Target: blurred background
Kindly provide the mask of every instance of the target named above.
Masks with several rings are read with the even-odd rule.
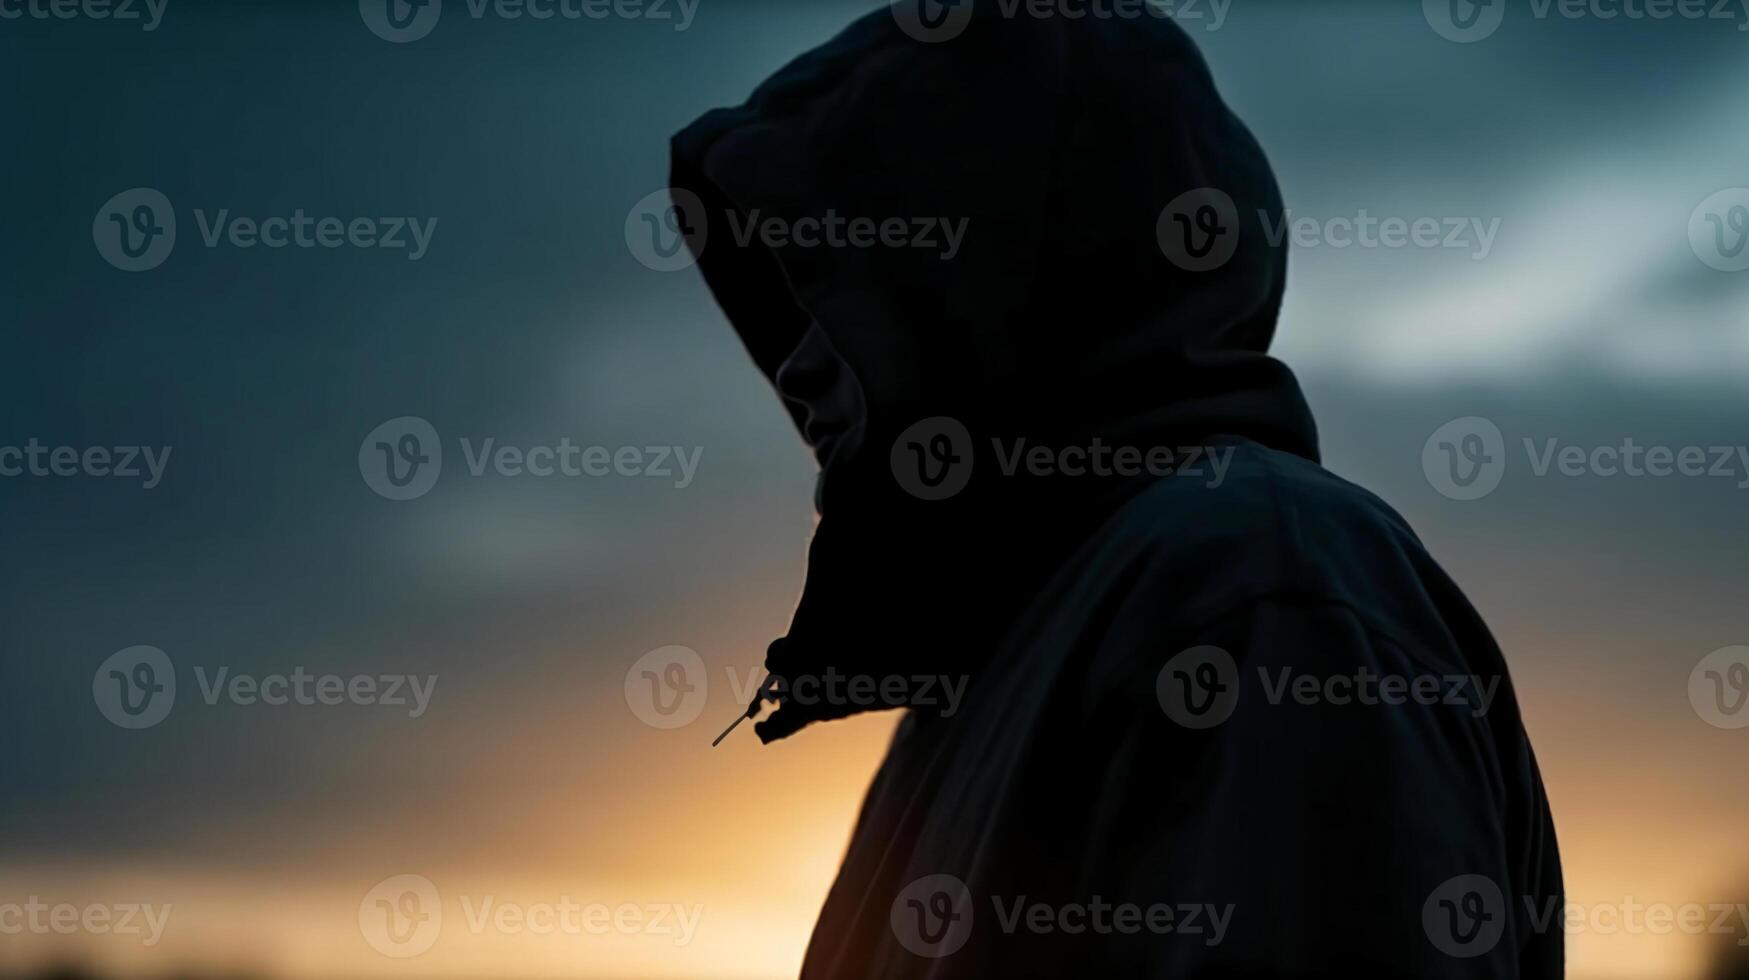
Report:
[[[110,977],[792,977],[894,716],[864,715],[767,748],[746,731],[709,750],[791,611],[811,525],[811,461],[692,270],[652,270],[627,243],[641,201],[665,187],[668,135],[879,4],[707,0],[624,15],[543,19],[459,0],[398,29],[365,1],[132,4],[139,21],[93,16],[93,5],[0,2],[0,216],[0,446],[159,447],[160,477],[17,475],[0,482],[0,977],[69,968]],[[1749,637],[1749,456],[1723,476],[1538,475],[1523,445],[1737,447],[1749,437],[1749,255],[1738,261],[1749,210],[1749,8],[1653,20],[1497,0],[1466,33],[1440,4],[1180,0],[1177,13],[1273,159],[1294,217],[1314,219],[1296,249],[1277,353],[1298,370],[1321,424],[1327,464],[1401,510],[1487,618],[1508,654],[1554,808],[1576,920],[1567,937],[1572,978],[1702,978],[1749,939],[1749,734],[1690,685],[1709,670],[1727,679]],[[471,471],[467,453],[493,446],[677,447],[697,455],[694,475],[552,477]],[[248,248],[201,234],[222,212],[232,217],[417,218],[427,247]],[[267,704],[207,688],[233,676],[425,677],[428,703]],[[1493,493],[1457,500],[1423,461],[1435,429],[1474,416],[1498,426],[1510,461]],[[100,247],[110,202],[133,188],[156,189],[175,208],[175,249],[150,269],[126,272]],[[443,441],[442,476],[412,500],[367,479],[372,431],[403,416],[425,420]],[[177,684],[173,707],[148,725],[106,696],[114,656],[143,645],[163,652]],[[1458,221],[1471,247],[1338,247],[1332,218]],[[679,716],[639,705],[640,657],[673,645],[697,651],[705,678]],[[430,885],[443,918],[414,957],[371,916]],[[1720,908],[1734,932],[1610,924],[1634,905]],[[545,932],[492,915],[571,904],[605,910],[615,925]],[[32,904],[78,908],[78,923],[19,928]],[[155,936],[120,930],[128,905],[164,915]]]

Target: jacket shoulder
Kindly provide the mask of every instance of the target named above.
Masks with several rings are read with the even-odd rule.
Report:
[[[1134,626],[1139,618],[1159,643],[1170,643],[1266,600],[1320,603],[1348,608],[1370,629],[1418,651],[1432,663],[1449,664],[1463,656],[1454,651],[1493,643],[1477,615],[1399,514],[1377,496],[1306,459],[1243,442],[1224,455],[1211,454],[1202,474],[1184,470],[1149,487],[1114,514],[1093,554],[1103,570],[1124,569],[1122,595],[1113,606]]]
[[[1247,442],[1202,450],[1199,465],[1189,465],[1149,487],[1115,514],[1109,529],[1117,536],[1141,545],[1151,563],[1195,563],[1207,569],[1230,568],[1237,577],[1225,584],[1242,592],[1313,592],[1349,571],[1384,571],[1384,563],[1421,563],[1426,551],[1401,515],[1374,494],[1301,457]],[[1352,559],[1365,557],[1375,563],[1355,566]]]

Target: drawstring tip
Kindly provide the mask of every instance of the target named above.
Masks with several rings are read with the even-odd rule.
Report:
[[[748,714],[742,714],[735,719],[726,729],[713,740],[710,747],[715,748],[747,718]]]
[[[781,696],[774,690],[778,685],[777,678],[768,676],[743,713],[734,720],[711,744],[712,749],[716,747],[745,720],[758,715],[765,700],[781,701]]]

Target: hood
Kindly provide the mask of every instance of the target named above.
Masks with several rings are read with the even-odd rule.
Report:
[[[1148,477],[1032,476],[1005,468],[996,446],[1186,447],[1234,436],[1317,459],[1315,428],[1291,372],[1268,354],[1285,285],[1287,247],[1264,234],[1283,209],[1278,188],[1258,142],[1221,101],[1204,62],[1184,32],[1164,16],[1118,19],[1006,16],[1000,4],[937,7],[934,0],[899,0],[777,72],[742,106],[713,110],[673,138],[672,190],[703,276],[760,370],[770,379],[820,464],[819,523],[792,629],[767,654],[772,676],[976,676],[1044,580]],[[785,699],[757,731],[767,742],[819,720],[892,705]],[[946,488],[919,485],[901,473],[908,454],[923,462],[970,457],[969,473]],[[965,10],[954,37],[920,40],[917,16]]]

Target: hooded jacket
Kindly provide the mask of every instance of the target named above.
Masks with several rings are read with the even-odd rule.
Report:
[[[1319,467],[1315,427],[1291,371],[1267,354],[1285,288],[1286,245],[1270,238],[1283,204],[1263,150],[1219,98],[1204,62],[1182,31],[1164,17],[1040,17],[996,3],[901,0],[782,69],[741,106],[711,111],[673,140],[674,214],[714,295],[818,457],[820,520],[792,628],[768,650],[773,713],[755,728],[767,743],[820,721],[892,706],[908,710],[869,795],[804,960],[804,977],[1146,976],[1163,978],[1356,976],[1549,978],[1561,975],[1560,872],[1547,803],[1501,655],[1481,620],[1390,507]],[[964,682],[964,703],[944,703],[942,688]],[[862,692],[824,681],[864,678]]]

